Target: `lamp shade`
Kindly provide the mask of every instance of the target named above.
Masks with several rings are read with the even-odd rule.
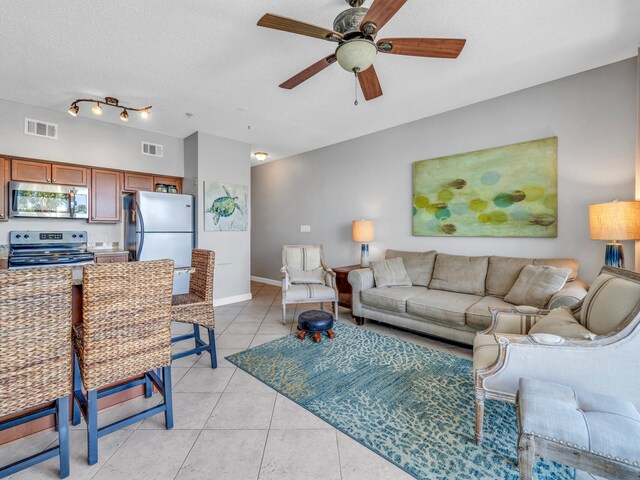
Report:
[[[589,205],[590,227],[591,240],[636,240],[640,239],[640,201],[623,201]]]
[[[354,220],[352,223],[352,238],[354,242],[363,243],[367,243],[373,241],[374,237],[374,229],[373,222],[368,220]]]

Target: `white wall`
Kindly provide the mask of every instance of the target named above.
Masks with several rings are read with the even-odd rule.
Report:
[[[372,259],[381,258],[387,248],[421,251],[432,249],[455,254],[542,257],[577,257],[580,261],[580,276],[589,281],[595,278],[602,264],[605,242],[589,240],[588,205],[618,199],[634,199],[634,188],[637,117],[636,104],[637,72],[634,58],[480,103],[293,157],[252,168],[252,275],[274,279],[279,279],[281,245],[287,243],[322,243],[330,266],[359,263],[359,246],[351,242],[351,221],[362,217],[375,221],[375,240],[371,246]],[[412,163],[420,160],[549,137],[559,137],[559,230],[557,238],[498,238],[412,237]],[[634,268],[634,250],[631,242],[625,242],[628,267]],[[312,233],[300,233],[300,224],[311,225]]]
[[[81,117],[72,117],[68,114],[0,99],[0,155],[15,156],[93,166],[178,176],[183,176],[183,139],[153,133],[134,128]],[[9,231],[26,229],[37,230],[51,229],[68,230],[88,230],[89,242],[109,242],[122,241],[122,224],[90,224],[83,220],[11,219],[6,222],[0,222],[0,244],[7,244]],[[58,124],[58,139],[55,140],[24,135],[24,117]],[[159,158],[141,155],[141,144],[143,140],[164,145],[164,158]],[[153,121],[153,116],[148,120]]]
[[[251,245],[250,230],[243,232],[204,232],[204,210],[210,206],[204,206],[204,181],[217,181],[236,184],[250,185],[250,146],[251,145],[200,132],[185,138],[185,174],[192,184],[194,175],[197,179],[197,247],[216,251],[214,297],[217,305],[250,299],[250,251]]]

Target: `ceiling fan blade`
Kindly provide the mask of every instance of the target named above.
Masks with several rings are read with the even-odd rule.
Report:
[[[393,54],[414,56],[444,58],[457,58],[460,54],[466,42],[466,39],[450,39],[428,38],[388,38],[380,40],[377,44],[380,52]]]
[[[310,78],[326,68],[337,60],[335,54],[333,54],[328,56],[308,67],[281,84],[279,88],[292,89]]]
[[[397,12],[406,2],[408,0],[374,0],[374,1],[368,11],[361,23],[361,31],[366,34],[373,35],[383,27]]]
[[[383,94],[374,66],[373,65],[363,72],[358,73],[358,79],[364,96],[367,101],[377,98]]]
[[[343,38],[343,35],[337,32],[313,25],[309,24],[285,17],[269,13],[267,13],[258,21],[257,25],[264,27],[317,38],[334,41]]]

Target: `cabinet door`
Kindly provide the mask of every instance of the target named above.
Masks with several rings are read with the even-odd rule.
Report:
[[[178,193],[182,193],[182,178],[178,177],[154,176],[153,179],[153,190],[155,190],[155,184],[174,185],[177,187]]]
[[[95,255],[95,263],[111,263],[124,262],[128,262],[128,254],[116,254],[110,255],[104,254],[106,255]]]
[[[7,205],[8,207],[8,185],[10,173],[9,168],[9,160],[1,157],[0,158],[0,221],[8,221]]]
[[[90,222],[115,223],[121,222],[121,205],[122,199],[121,194],[120,173],[116,171],[96,169],[91,169],[91,202],[90,209],[91,213],[90,218]]]
[[[55,183],[63,185],[82,186],[87,186],[87,169],[84,167],[77,167],[75,166],[52,164],[52,183]]]
[[[14,159],[11,162],[11,179],[15,181],[33,182],[42,183],[51,183],[51,164],[49,163]]]
[[[154,186],[153,177],[152,175],[133,173],[126,172],[124,175],[124,191],[154,191]]]

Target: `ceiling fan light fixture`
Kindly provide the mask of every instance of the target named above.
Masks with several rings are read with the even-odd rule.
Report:
[[[377,51],[377,47],[372,41],[361,38],[356,38],[344,42],[338,46],[336,53],[337,61],[343,69],[349,72],[363,72],[369,68],[374,62]]]

